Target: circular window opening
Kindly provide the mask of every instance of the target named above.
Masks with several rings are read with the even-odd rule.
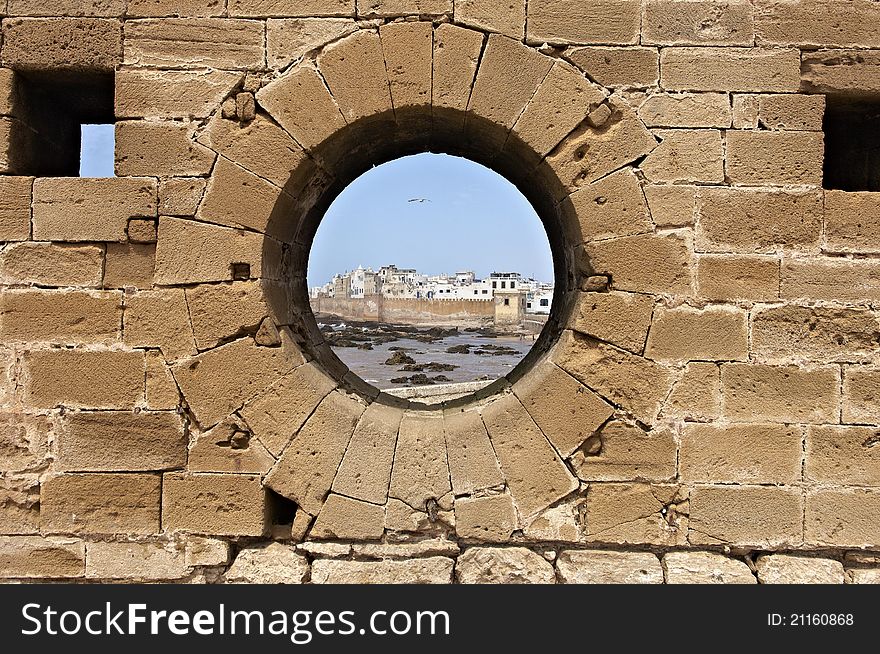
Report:
[[[554,303],[555,280],[553,258],[546,230],[530,202],[506,178],[473,161],[448,155],[423,153],[390,161],[359,176],[336,197],[319,224],[308,257],[309,302],[325,343],[345,366],[367,384],[387,394],[429,405],[470,396],[522,367],[549,320]]]

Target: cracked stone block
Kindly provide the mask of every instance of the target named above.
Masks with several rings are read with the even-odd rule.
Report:
[[[541,555],[529,549],[520,547],[488,548],[475,547],[466,550],[456,561],[456,579],[458,583],[469,584],[556,584],[556,576],[553,566]]]

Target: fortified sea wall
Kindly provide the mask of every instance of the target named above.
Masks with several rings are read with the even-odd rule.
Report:
[[[457,324],[480,325],[495,319],[495,302],[491,300],[442,300],[418,298],[390,298],[379,295],[372,295],[364,298],[333,298],[323,297],[311,299],[310,304],[314,313],[339,316],[347,320],[381,322],[395,324],[411,324],[442,325]]]
[[[0,575],[3,579],[346,582],[602,581],[755,583],[799,580],[860,583],[880,580],[880,325],[880,200],[872,118],[880,92],[880,2],[858,0],[0,0],[0,224],[2,283],[0,337]],[[469,157],[505,175],[530,199],[547,227],[557,270],[555,311],[533,355],[512,375],[466,401],[430,407],[380,395],[345,370],[323,344],[309,312],[304,276],[308,250],[323,211],[344,186],[374,164],[428,149]],[[77,179],[78,129],[82,122],[116,123],[116,179]]]

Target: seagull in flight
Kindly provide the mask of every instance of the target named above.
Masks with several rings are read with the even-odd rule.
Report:
[[[430,199],[422,198],[415,198],[408,200],[408,203],[420,203],[431,202],[431,200]]]

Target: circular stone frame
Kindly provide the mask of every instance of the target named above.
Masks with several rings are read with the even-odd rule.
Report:
[[[318,517],[310,533],[315,538],[379,538],[386,529],[418,531],[444,514],[476,502],[492,503],[514,530],[580,487],[565,462],[616,410],[565,370],[553,356],[562,335],[575,328],[578,293],[596,283],[584,246],[594,210],[609,201],[588,191],[591,184],[622,172],[637,180],[630,167],[658,144],[627,103],[618,100],[570,63],[506,37],[420,20],[359,29],[297,62],[257,92],[257,118],[244,124],[223,117],[219,108],[196,140],[219,154],[196,220],[223,227],[201,241],[201,246],[236,265],[249,264],[251,279],[259,279],[274,341],[239,344],[233,359],[245,380],[219,400],[203,388],[212,366],[198,366],[213,350],[185,363],[177,381],[201,431],[242,421],[273,459],[262,469],[264,485],[296,503],[307,516]],[[510,180],[532,204],[545,226],[553,254],[556,288],[551,316],[536,345],[511,374],[467,398],[430,406],[420,405],[382,393],[348,371],[323,340],[310,308],[306,279],[309,250],[320,221],[333,200],[352,181],[375,165],[422,152],[445,153],[478,162]],[[175,270],[187,264],[172,262],[174,230],[160,224],[158,265]],[[259,253],[248,245],[256,235],[262,240]]]

